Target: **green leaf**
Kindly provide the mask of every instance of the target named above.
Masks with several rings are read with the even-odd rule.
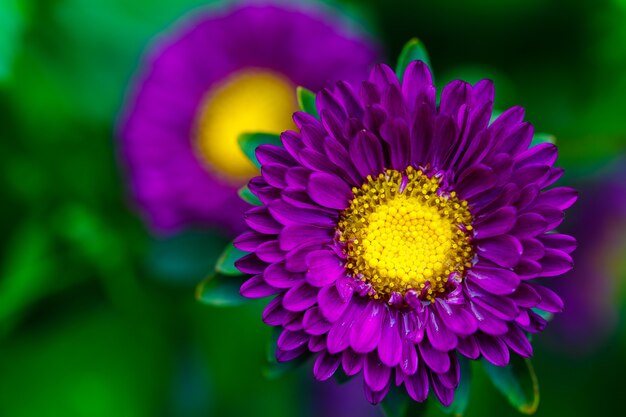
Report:
[[[417,60],[420,60],[424,62],[430,67],[430,62],[428,54],[422,42],[416,38],[411,38],[404,46],[399,56],[397,63],[395,72],[399,79],[402,80],[405,71],[410,62]]]
[[[536,133],[533,137],[532,141],[530,146],[532,147],[542,143],[550,143],[555,144],[556,142],[556,137],[553,135],[546,133]]]
[[[510,403],[521,412],[525,414],[532,414],[536,412],[539,402],[539,390],[538,381],[531,363],[529,359],[521,357],[517,355],[512,355],[509,365],[502,367],[497,367],[483,359],[483,365],[487,374],[498,390],[503,393]]]
[[[262,204],[258,197],[253,194],[252,193],[247,185],[244,186],[238,190],[238,194],[240,198],[252,205],[259,206],[263,205]]]
[[[420,403],[415,401],[409,397],[404,388],[400,388],[392,385],[388,393],[385,397],[381,404],[381,410],[386,417],[418,417],[426,414],[427,408],[426,402]]]
[[[220,253],[228,242],[226,238],[218,234],[197,230],[191,230],[171,236],[153,239],[150,243],[147,263],[153,277],[169,284],[195,287],[202,278],[213,272]]]
[[[243,133],[238,138],[238,140],[240,147],[246,156],[256,167],[260,168],[260,164],[256,157],[256,149],[259,145],[266,144],[271,144],[282,147],[282,144],[280,140],[280,136],[276,134],[264,133]]]
[[[494,109],[492,112],[491,119],[490,117],[489,125],[491,125],[502,113],[501,111]]]
[[[41,298],[51,292],[57,280],[54,275],[58,275],[56,261],[53,250],[53,242],[42,226],[29,218],[10,236],[6,236],[7,242],[6,251],[0,264],[2,266],[0,278],[0,337],[10,331],[16,321],[33,304]]]
[[[313,92],[303,87],[299,86],[296,90],[297,94],[297,98],[300,109],[310,115],[319,119],[319,115],[316,108],[316,104],[315,100],[316,96]]]
[[[215,307],[228,307],[241,305],[249,300],[240,295],[239,290],[244,280],[240,277],[226,276],[216,273],[208,277],[197,286],[196,291],[196,299],[204,304]]]
[[[532,308],[532,311],[539,315],[540,316],[547,321],[551,321],[553,319],[554,315],[554,314],[540,309],[538,308]]]
[[[276,327],[272,329],[272,333],[268,339],[266,354],[266,359],[267,361],[262,371],[264,377],[270,380],[275,380],[296,369],[306,362],[311,356],[310,354],[304,354],[294,359],[287,362],[278,362],[276,358],[276,351],[278,339],[283,329]]]
[[[237,269],[235,265],[235,262],[249,253],[238,249],[234,247],[233,243],[231,241],[226,247],[216,262],[215,271],[220,274],[231,276],[240,276],[244,274]]]
[[[465,413],[469,400],[471,376],[471,368],[469,360],[467,358],[459,356],[460,372],[460,381],[455,393],[454,402],[448,407],[442,407],[445,412],[456,417],[462,417]]]
[[[10,77],[13,67],[13,62],[21,46],[23,33],[26,29],[30,19],[31,9],[31,5],[29,0],[3,0],[0,4],[0,82],[6,81]]]

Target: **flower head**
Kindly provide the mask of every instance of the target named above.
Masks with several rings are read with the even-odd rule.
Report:
[[[245,206],[237,196],[237,189],[259,172],[244,156],[237,143],[239,134],[251,131],[277,133],[294,127],[290,116],[297,108],[295,86],[300,85],[315,91],[340,79],[359,79],[367,73],[376,55],[376,48],[367,40],[352,36],[320,14],[273,6],[253,6],[247,5],[221,12],[212,11],[197,15],[158,42],[151,50],[135,85],[120,128],[122,155],[129,174],[134,197],[148,221],[157,231],[170,232],[189,226],[221,226],[232,231],[243,228],[242,216]]]
[[[575,191],[566,187],[543,190],[559,179],[563,170],[553,167],[558,153],[554,144],[544,143],[530,147],[534,128],[524,121],[521,107],[512,108],[490,123],[494,93],[490,80],[472,85],[457,80],[444,88],[438,106],[429,68],[419,60],[408,65],[401,82],[388,66],[376,65],[367,80],[355,85],[344,82],[318,93],[316,105],[322,120],[300,112],[293,116],[299,132],[285,131],[280,138],[284,147],[264,145],[256,149],[262,175],[250,180],[249,188],[264,205],[250,209],[245,218],[251,230],[234,241],[237,247],[250,253],[236,263],[241,272],[254,275],[240,289],[245,297],[275,296],[262,315],[267,324],[284,328],[278,340],[277,358],[286,361],[309,352],[315,355],[314,375],[321,380],[329,378],[340,366],[348,376],[363,372],[367,400],[376,404],[383,399],[392,383],[403,385],[414,400],[424,402],[430,390],[443,404],[450,404],[459,381],[458,354],[475,360],[481,355],[489,362],[502,366],[509,362],[511,351],[527,358],[533,351],[526,334],[540,332],[547,323],[534,309],[557,313],[563,306],[557,295],[535,279],[559,275],[572,268],[573,237],[550,232],[563,221],[563,211],[577,199]]]

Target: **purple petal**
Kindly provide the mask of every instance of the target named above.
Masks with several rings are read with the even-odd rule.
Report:
[[[279,295],[271,301],[265,308],[262,317],[263,322],[268,325],[273,326],[277,326],[282,325],[285,321],[290,312],[289,312],[282,307],[282,295]]]
[[[561,299],[556,293],[549,289],[541,285],[537,284],[533,284],[532,287],[537,293],[541,299],[540,303],[535,306],[540,309],[548,312],[555,313],[562,312],[564,307],[563,301]]]
[[[426,95],[427,97],[427,89],[432,86],[432,77],[428,66],[422,61],[413,61],[406,68],[402,82],[402,93],[406,102],[411,110],[415,108],[418,100],[423,100]]]
[[[462,173],[456,185],[456,189],[461,199],[467,200],[492,187],[496,183],[496,179],[491,168],[481,164],[471,167]]]
[[[385,314],[380,341],[378,345],[378,351],[382,362],[388,366],[393,367],[399,364],[402,358],[402,340],[400,336],[400,324],[399,324],[396,311],[392,310],[385,306]]]
[[[340,363],[341,355],[331,355],[326,352],[322,352],[322,353],[318,355],[314,365],[313,370],[314,375],[317,380],[322,381],[329,379],[333,375],[337,369]]]
[[[322,288],[318,294],[318,304],[321,312],[326,319],[332,323],[341,317],[349,303],[349,300],[344,300],[341,296],[336,286],[331,284],[331,285]]]
[[[390,380],[391,368],[382,363],[376,352],[371,352],[366,357],[364,365],[364,377],[366,385],[373,391],[379,391],[383,390]]]
[[[465,338],[459,338],[457,349],[462,355],[470,359],[476,360],[480,356],[480,352],[476,341],[474,336],[470,336]]]
[[[329,250],[317,250],[309,253],[306,257],[306,262],[308,269],[306,276],[307,281],[312,285],[318,287],[325,287],[335,282],[338,278],[344,274],[344,268],[342,260],[340,260],[334,252]]]
[[[334,228],[335,224],[335,220],[330,216],[320,211],[309,210],[295,207],[282,200],[276,200],[269,205],[269,210],[273,218],[284,225],[303,224],[307,225]]]
[[[501,266],[508,268],[512,268],[518,263],[523,251],[521,243],[515,238],[509,235],[501,235],[477,241],[476,247],[480,256],[492,261]]]
[[[475,265],[467,272],[467,277],[483,289],[493,294],[502,295],[512,294],[520,283],[520,279],[518,275],[510,270],[496,267],[490,267]]]
[[[325,334],[329,331],[331,327],[331,323],[325,320],[318,307],[312,307],[306,311],[303,317],[302,325],[304,330],[309,334],[318,336],[319,335]]]
[[[534,213],[525,213],[517,217],[515,226],[511,232],[511,233],[519,238],[529,237],[533,237],[545,232],[547,230],[548,224],[546,220],[540,214]]]
[[[254,232],[247,232],[240,235],[234,240],[233,245],[238,249],[248,252],[254,252],[260,245],[264,243],[268,240],[268,236],[260,233]]]
[[[356,303],[349,303],[347,308],[339,319],[334,322],[332,327],[329,332],[327,341],[329,353],[338,353],[348,348],[350,341],[350,331],[354,323],[354,318],[362,312],[362,307]]]
[[[346,208],[353,197],[351,187],[338,177],[330,174],[317,172],[310,175],[308,186],[308,191],[313,201],[325,207],[341,210]]]
[[[498,318],[485,309],[479,306],[474,303],[470,303],[470,307],[471,311],[476,319],[478,324],[478,329],[485,333],[492,335],[501,335],[507,332],[507,328],[506,323],[502,320]]]
[[[424,338],[422,342],[418,345],[421,356],[430,369],[437,373],[441,373],[445,372],[449,369],[450,365],[450,358],[447,352],[443,352],[433,347],[427,338]]]
[[[283,330],[278,338],[277,345],[281,350],[288,351],[294,350],[307,343],[310,337],[306,332],[300,331],[293,332],[288,330]]]
[[[247,298],[263,298],[272,295],[276,294],[280,291],[265,282],[261,275],[256,275],[243,283],[240,289],[240,294]]]
[[[523,357],[531,357],[533,353],[533,349],[531,344],[524,332],[515,325],[510,323],[509,327],[509,331],[502,338],[505,343],[516,353]]]
[[[326,335],[322,335],[318,336],[312,336],[309,341],[308,346],[309,351],[313,353],[321,352],[327,348],[326,339]]]
[[[259,246],[255,252],[260,259],[267,263],[280,262],[284,257],[284,252],[280,249],[278,241],[274,240],[266,242]]]
[[[269,144],[265,144],[257,147],[256,152],[256,156],[261,165],[263,166],[271,164],[277,164],[285,166],[293,166],[295,162],[287,150],[282,147],[274,145]]]
[[[291,288],[284,294],[283,305],[287,310],[295,312],[303,311],[315,304],[317,297],[318,290],[304,282]]]
[[[451,365],[449,370],[444,373],[436,375],[440,381],[446,388],[450,389],[454,389],[458,386],[460,378],[460,368],[458,360],[456,354],[451,352],[450,356],[451,360]]]
[[[307,351],[307,345],[303,345],[298,348],[289,351],[285,351],[279,348],[276,349],[276,358],[278,362],[287,362],[292,360],[300,356]]]
[[[403,373],[407,375],[412,375],[418,370],[419,361],[415,345],[411,341],[406,338],[402,339],[402,354],[401,358],[400,367]]]
[[[387,144],[389,151],[389,156],[391,164],[391,168],[398,170],[403,170],[409,165],[410,157],[410,148],[409,129],[404,120],[397,118],[384,123],[381,128],[381,136]]]
[[[430,384],[435,395],[440,402],[446,407],[451,405],[454,398],[454,389],[448,388],[441,382],[439,376],[430,372]]]
[[[255,207],[245,212],[244,219],[250,228],[260,233],[267,234],[278,234],[282,227],[270,214],[267,207]]]
[[[449,329],[437,314],[434,309],[429,309],[428,318],[426,329],[427,335],[429,340],[435,349],[446,352],[455,348],[457,343],[456,335]]]
[[[472,296],[472,301],[500,319],[507,320],[512,320],[519,314],[519,310],[513,301],[506,297],[493,295],[479,290],[472,284],[468,282],[468,288],[472,288],[473,295]]]
[[[378,138],[370,132],[364,130],[357,133],[356,137],[350,142],[349,149],[351,155],[355,166],[363,178],[367,177],[367,175],[375,176],[382,172],[384,167],[383,152],[381,144]]]
[[[268,264],[259,259],[256,254],[252,253],[244,256],[235,262],[235,265],[238,270],[245,274],[258,274],[263,273]]]
[[[350,335],[350,344],[353,350],[358,353],[366,353],[370,352],[376,348],[381,337],[383,322],[385,315],[384,305],[380,301],[372,300],[367,305],[360,316],[356,320]]]
[[[318,227],[306,225],[295,224],[286,226],[282,229],[279,235],[279,240],[280,248],[285,251],[289,251],[298,246],[305,245],[324,244],[332,241],[332,229]]]
[[[558,249],[566,253],[570,253],[576,249],[577,245],[576,239],[571,236],[567,235],[554,233],[549,233],[551,234],[546,234],[539,237],[538,238],[544,245],[547,249],[548,248]]]
[[[512,300],[520,307],[531,308],[536,306],[541,302],[541,298],[536,290],[534,289],[536,284],[530,285],[526,283],[521,283],[514,293],[509,297]]]
[[[286,271],[284,262],[270,264],[264,271],[263,276],[266,282],[272,286],[277,288],[284,289],[290,288],[304,281],[302,274]]]
[[[422,362],[415,373],[405,378],[405,385],[407,392],[412,399],[418,402],[424,402],[428,396],[429,388],[429,382],[428,373],[426,367]]]
[[[351,376],[356,374],[362,369],[365,355],[355,353],[353,350],[348,348],[342,352],[342,366],[344,371],[346,375]]]
[[[285,188],[286,184],[285,177],[288,167],[284,165],[274,164],[269,164],[261,166],[261,171],[262,175],[269,185],[279,189]]]
[[[546,249],[546,255],[541,259],[540,263],[542,267],[541,276],[547,277],[552,276],[557,276],[565,273],[573,268],[573,262],[570,255],[562,251],[555,249]]]
[[[475,237],[481,239],[495,236],[505,234],[512,228],[515,223],[515,217],[517,213],[516,209],[509,206],[501,208],[490,214],[482,218],[479,217],[475,222],[474,226],[475,228]]]
[[[504,366],[509,363],[510,355],[507,346],[500,338],[487,335],[479,332],[476,336],[477,343],[482,354],[486,360],[497,366]]]
[[[303,167],[298,166],[289,169],[285,175],[285,179],[286,183],[289,188],[303,191],[306,190],[306,186],[310,174],[309,170]]]
[[[478,325],[474,316],[467,310],[465,306],[458,306],[449,304],[444,300],[436,299],[436,308],[438,313],[442,320],[444,325],[458,335],[466,336],[475,333]]]

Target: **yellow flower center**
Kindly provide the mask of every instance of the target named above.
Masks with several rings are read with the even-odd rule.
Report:
[[[269,70],[249,69],[237,72],[219,83],[206,94],[196,122],[195,147],[198,155],[208,168],[218,172],[233,182],[244,182],[259,171],[245,156],[238,145],[238,138],[240,134],[249,132],[278,133],[295,128],[291,116],[297,109],[297,102],[294,85],[283,76]]]
[[[466,201],[459,200],[454,192],[447,194],[440,192],[440,181],[436,176],[429,177],[421,171],[408,167],[405,171],[387,170],[376,178],[368,177],[366,183],[359,188],[353,188],[354,197],[347,209],[342,212],[338,226],[339,241],[343,244],[346,257],[346,268],[355,278],[370,284],[372,289],[369,294],[375,299],[389,297],[394,291],[404,295],[412,288],[420,294],[420,298],[431,301],[446,291],[446,284],[451,276],[463,277],[465,270],[471,266],[473,251],[470,240],[472,218]]]

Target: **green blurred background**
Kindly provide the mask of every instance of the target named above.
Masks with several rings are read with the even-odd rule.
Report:
[[[210,268],[226,239],[198,230],[170,239],[152,238],[130,207],[116,158],[114,125],[130,79],[148,42],[187,12],[208,2],[199,0],[0,0],[0,247],[0,416],[18,417],[35,416],[317,416],[315,403],[323,401],[307,369],[270,381],[261,374],[269,330],[259,320],[263,302],[230,309],[214,309],[197,304],[193,296],[193,286]],[[498,109],[518,104],[527,108],[527,117],[539,131],[557,135],[560,152],[559,164],[567,169],[563,183],[593,187],[607,179],[602,173],[626,152],[626,0],[573,1],[559,0],[408,1],[348,0],[331,2],[334,7],[366,26],[382,42],[388,57],[396,57],[405,41],[416,35],[427,45],[439,85],[457,77],[472,81],[491,77],[496,83]],[[535,339],[535,367],[540,380],[542,396],[538,416],[582,415],[619,412],[626,364],[626,328],[619,318],[604,338],[583,351],[562,342],[548,331]],[[467,416],[516,415],[480,372],[476,372]],[[609,273],[588,274],[588,281],[614,280],[616,292],[604,301],[623,314],[625,233],[620,234]],[[569,228],[585,227],[585,218],[570,219]],[[354,401],[365,401],[357,387]],[[435,406],[429,415],[442,414]],[[596,215],[603,215],[601,202]]]

